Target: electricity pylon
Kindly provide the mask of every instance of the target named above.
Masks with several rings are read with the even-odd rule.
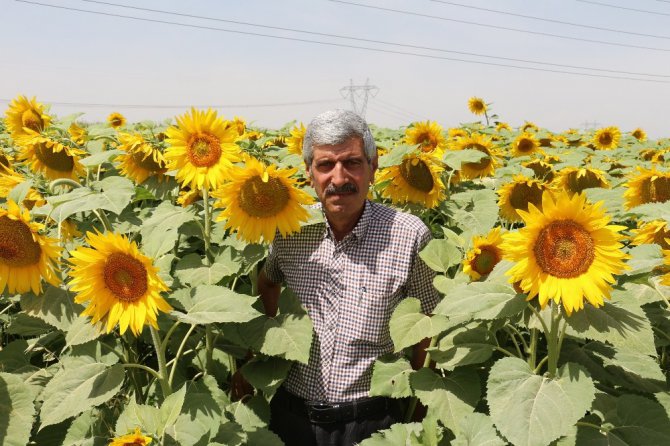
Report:
[[[350,85],[341,88],[340,92],[343,98],[349,98],[351,103],[352,112],[353,111],[362,117],[365,117],[368,100],[370,96],[375,97],[379,91],[379,88],[369,84],[369,79],[366,79],[365,85],[354,85],[353,80],[350,78]],[[358,105],[357,100],[361,102],[360,106]]]

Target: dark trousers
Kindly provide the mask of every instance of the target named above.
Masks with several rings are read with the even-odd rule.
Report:
[[[280,437],[286,446],[352,446],[371,436],[375,432],[389,428],[393,423],[401,422],[404,414],[403,403],[399,400],[392,400],[388,411],[353,420],[328,423],[314,423],[310,421],[305,411],[296,406],[297,397],[280,388],[271,402],[271,412],[270,429]]]

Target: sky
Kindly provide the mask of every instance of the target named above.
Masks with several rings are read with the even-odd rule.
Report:
[[[347,86],[369,87],[365,116],[369,123],[397,129],[414,121],[433,120],[446,128],[480,119],[469,112],[466,103],[471,96],[482,97],[499,118],[515,127],[529,120],[556,133],[571,128],[597,128],[614,125],[627,132],[641,126],[652,138],[669,137],[670,69],[670,0],[439,0],[243,0],[206,1],[110,0],[105,3],[80,0],[0,0],[3,19],[0,29],[0,108],[5,109],[11,99],[22,93],[51,105],[51,111],[60,116],[83,111],[83,121],[102,121],[112,112],[122,112],[130,121],[171,119],[194,107],[214,106],[227,120],[239,115],[259,127],[278,128],[293,120],[307,123],[319,112],[333,108],[353,108]],[[359,112],[364,102],[365,88],[353,90]]]

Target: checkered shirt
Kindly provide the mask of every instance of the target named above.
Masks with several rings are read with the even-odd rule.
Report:
[[[430,232],[419,218],[366,200],[364,212],[352,232],[340,241],[336,241],[327,222],[304,226],[300,233],[284,238],[276,237],[264,267],[266,276],[275,283],[284,282],[299,298],[312,320],[315,333],[307,365],[297,363],[293,365],[284,384],[289,391],[308,400],[334,403],[355,400],[369,396],[373,362],[378,356],[394,351],[389,329],[390,316],[397,305],[404,297],[416,297],[421,301],[422,311],[428,315],[440,299],[432,284],[434,275],[417,254],[431,238]]]

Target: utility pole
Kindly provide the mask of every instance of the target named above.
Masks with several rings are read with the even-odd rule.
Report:
[[[343,98],[350,99],[352,111],[353,111],[362,117],[365,117],[368,100],[370,96],[375,97],[379,91],[379,88],[369,84],[369,79],[366,79],[365,85],[354,85],[353,80],[350,78],[350,85],[341,88],[340,92]],[[359,106],[358,100],[362,103]]]
[[[585,121],[581,123],[581,125],[584,131],[591,130],[589,129],[594,129],[600,126],[600,123],[595,121],[590,121],[592,122],[586,121]]]

